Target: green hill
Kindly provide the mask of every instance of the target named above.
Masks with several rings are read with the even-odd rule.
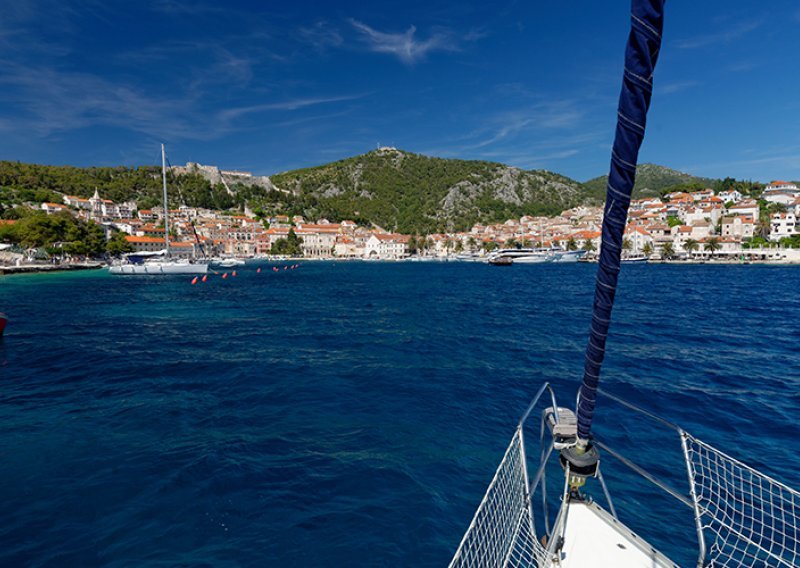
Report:
[[[660,195],[663,190],[677,186],[684,186],[711,187],[717,181],[712,179],[699,177],[662,166],[647,163],[638,165],[636,179],[633,192],[633,198],[640,198]],[[582,183],[586,196],[598,204],[604,200],[608,175],[603,175]]]
[[[528,215],[552,215],[579,204],[601,204],[605,194],[605,175],[581,184],[569,178],[544,170],[527,171],[493,162],[435,158],[384,147],[366,154],[319,166],[276,174],[260,186],[230,182],[227,187],[193,171],[168,171],[171,207],[179,204],[220,210],[250,208],[258,214],[302,215],[308,219],[327,218],[333,221],[351,219],[365,225],[374,224],[389,230],[422,234],[438,231],[466,230],[476,223],[493,223]],[[134,199],[143,210],[161,203],[161,169],[153,166],[79,168],[68,166],[49,166],[0,161],[0,210],[23,202],[62,201],[62,194],[90,197],[97,188],[101,197],[120,202]],[[639,165],[634,196],[658,195],[663,189],[680,185],[687,187],[712,185],[717,182],[651,164]]]
[[[54,201],[61,203],[63,194],[89,198],[97,189],[102,198],[120,202],[136,200],[142,210],[161,203],[161,168],[154,166],[128,167],[96,167],[84,168],[30,164],[8,161],[0,161],[0,208],[24,202]],[[235,186],[234,195],[230,195],[222,184],[213,184],[201,176],[193,173],[177,175],[168,172],[171,205],[184,204],[191,206],[218,209],[240,207],[250,199],[267,196],[268,191],[258,186]]]
[[[393,149],[381,149],[362,155],[321,166],[287,172],[271,176],[274,185],[316,203],[320,214],[336,219],[350,218],[369,221],[387,229],[410,233],[426,233],[444,230],[464,230],[476,223],[499,222],[524,215],[555,214],[582,201],[581,185],[566,177],[542,170],[526,171],[492,162],[434,158]]]

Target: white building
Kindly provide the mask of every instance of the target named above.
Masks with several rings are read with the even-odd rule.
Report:
[[[770,225],[770,241],[777,241],[783,238],[798,235],[797,218],[793,212],[788,212],[786,213],[776,213],[772,215]]]
[[[774,192],[781,192],[796,193],[800,192],[800,190],[795,183],[778,180],[777,181],[773,181],[765,187],[764,191],[765,193]]]
[[[721,225],[721,237],[735,237],[741,239],[753,238],[755,231],[755,224],[753,218],[749,216],[737,216],[733,217],[723,217]]]
[[[65,195],[63,198],[64,203],[68,206],[83,210],[90,210],[92,206],[89,200],[82,197]]]
[[[739,191],[734,189],[722,191],[717,196],[721,199],[726,203],[731,202],[735,204],[742,200],[743,196]]]
[[[408,254],[408,242],[410,237],[407,235],[380,233],[373,233],[366,242],[364,252],[364,258],[390,260],[396,260],[405,258]]]
[[[654,240],[650,233],[641,227],[630,227],[630,225],[624,234],[624,238],[628,240],[631,244],[631,250],[636,253],[642,252],[647,244],[652,249],[654,245]]]
[[[797,197],[797,194],[786,192],[773,192],[767,193],[765,192],[762,196],[765,201],[772,203],[777,203],[786,206],[793,204]]]
[[[42,210],[49,215],[63,211],[68,211],[68,207],[64,205],[53,203],[47,202],[41,203],[41,210]]]
[[[758,202],[754,200],[743,200],[728,208],[727,213],[730,215],[749,216],[755,219],[759,219],[759,211],[760,213]]]

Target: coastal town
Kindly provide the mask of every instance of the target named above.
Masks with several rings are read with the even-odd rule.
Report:
[[[602,207],[581,206],[569,209],[554,217],[528,216],[488,225],[476,224],[466,231],[423,235],[398,234],[376,226],[361,226],[351,220],[306,219],[297,215],[258,216],[248,209],[234,213],[186,206],[169,211],[171,255],[180,258],[220,257],[267,258],[281,251],[280,242],[291,238],[300,245],[291,255],[311,259],[411,260],[416,259],[481,259],[493,250],[518,247],[586,251],[585,260],[595,259],[601,244]],[[623,256],[644,257],[651,260],[747,260],[800,262],[800,231],[797,220],[800,215],[800,190],[794,182],[774,181],[767,185],[759,199],[750,198],[733,189],[716,192],[710,189],[671,192],[662,196],[635,200],[631,203],[623,244]],[[134,201],[115,203],[96,192],[88,198],[65,194],[61,203],[45,202],[28,205],[51,215],[65,212],[79,219],[94,222],[102,227],[105,239],[124,235],[125,251],[153,253],[165,248],[164,212],[162,208],[140,209]],[[244,178],[253,177],[247,172],[224,172]],[[0,223],[14,224],[12,219]]]

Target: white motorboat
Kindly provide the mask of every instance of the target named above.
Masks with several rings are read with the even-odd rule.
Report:
[[[242,266],[246,264],[243,259],[233,258],[225,258],[221,259],[215,260],[210,263],[214,266],[217,266],[223,268],[233,268],[238,266]]]
[[[554,262],[567,263],[572,263],[577,262],[583,258],[588,252],[584,250],[574,250],[572,251],[562,251],[557,259],[554,260]]]
[[[487,255],[487,260],[495,258],[510,258],[514,264],[530,264],[554,262],[563,254],[556,250],[547,248],[507,248],[494,251]]]

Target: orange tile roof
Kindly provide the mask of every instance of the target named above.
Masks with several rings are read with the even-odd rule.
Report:
[[[127,235],[125,238],[127,242],[134,243],[163,243],[165,242],[164,238],[153,237],[145,236],[139,236]]]

